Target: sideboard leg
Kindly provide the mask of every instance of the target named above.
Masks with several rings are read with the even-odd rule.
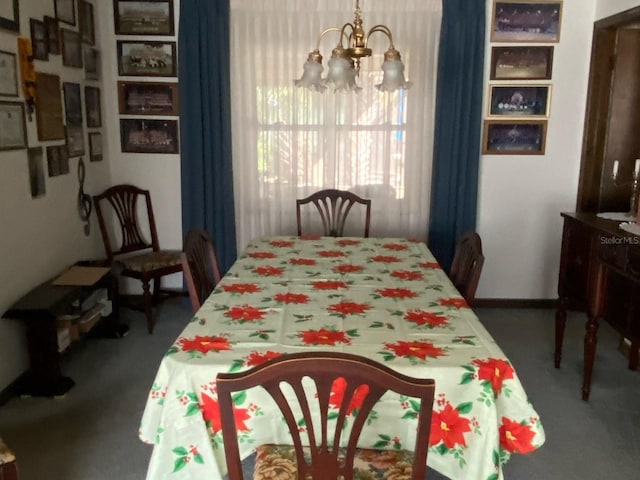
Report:
[[[554,358],[555,368],[559,368],[561,362],[563,341],[566,324],[567,312],[567,301],[566,297],[560,297],[558,300],[558,304],[555,319],[555,351]]]

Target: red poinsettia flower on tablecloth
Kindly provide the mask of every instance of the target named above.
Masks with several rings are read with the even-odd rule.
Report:
[[[432,414],[431,430],[430,432],[429,445],[432,446],[438,445],[441,441],[449,449],[455,448],[457,444],[464,448],[466,445],[464,434],[471,431],[470,420],[461,416],[459,411],[453,407],[449,402],[440,410],[434,410]]]
[[[393,263],[401,261],[398,257],[394,256],[376,255],[378,256],[375,256],[371,257],[371,261],[375,262],[386,263]]]
[[[257,267],[253,270],[257,275],[264,276],[277,276],[281,275],[284,271],[283,269],[279,267],[269,266],[264,266],[262,267]]]
[[[268,351],[264,352],[260,352],[252,351],[246,358],[246,366],[256,366],[274,358],[284,355],[280,352]]]
[[[272,252],[265,252],[259,251],[261,252],[257,252],[247,253],[247,256],[251,258],[260,259],[268,259],[277,258],[276,254]]]
[[[329,399],[329,405],[338,410],[342,404],[347,385],[346,381],[343,377],[339,377],[334,381]],[[354,392],[350,403],[345,414],[349,415],[355,410],[360,409],[369,392],[369,387],[366,385],[360,385]]]
[[[305,304],[309,302],[309,296],[305,294],[287,293],[279,293],[273,297],[276,302],[288,304]]]
[[[423,241],[417,238],[407,238],[407,241],[411,243],[423,243]]]
[[[388,243],[383,245],[383,248],[390,250],[396,251],[400,251],[407,250],[408,247],[406,245],[397,243]]]
[[[287,247],[291,247],[295,244],[294,243],[293,241],[283,240],[275,240],[270,242],[271,246],[280,248]]]
[[[422,262],[418,264],[419,267],[427,269],[441,269],[441,266],[436,262]]]
[[[304,240],[318,240],[322,237],[320,235],[312,234],[304,234],[299,236],[299,239]]]
[[[230,344],[227,338],[219,336],[202,336],[198,335],[192,338],[181,338],[177,341],[177,345],[184,351],[196,351],[205,354],[211,351],[217,351],[230,350],[231,348]]]
[[[317,264],[316,260],[314,259],[297,258],[293,258],[289,260],[289,263],[293,265],[306,266],[312,266]]]
[[[237,283],[233,284],[222,285],[221,288],[226,292],[236,294],[255,293],[260,292],[261,288],[258,285],[250,283]]]
[[[417,280],[422,280],[424,277],[423,273],[414,271],[406,270],[396,270],[391,272],[391,276],[402,280],[408,280],[412,281]]]
[[[478,380],[491,382],[490,383],[496,397],[501,392],[504,380],[513,378],[514,374],[514,368],[506,361],[501,359],[489,358],[485,360],[476,359],[472,363],[478,367]]]
[[[447,299],[440,299],[439,298],[438,303],[443,306],[449,306],[454,307],[459,309],[462,308],[468,308],[468,305],[464,298],[449,298]]]
[[[317,290],[329,290],[348,289],[349,285],[343,281],[339,281],[328,280],[324,281],[318,281],[312,282],[313,288]]]
[[[506,417],[502,417],[502,423],[499,430],[500,436],[500,446],[509,452],[515,452],[523,454],[535,450],[535,446],[532,445],[532,441],[535,435],[530,426],[530,425],[518,423]]]
[[[425,311],[418,309],[413,309],[415,310],[410,310],[405,314],[404,319],[420,326],[427,325],[434,327],[439,327],[448,325],[448,321],[446,317],[441,315],[436,314],[431,312]]]
[[[244,322],[254,321],[263,319],[267,312],[255,307],[248,305],[244,305],[242,306],[235,306],[226,311],[223,315],[235,321]]]
[[[202,404],[199,406],[205,421],[209,421],[213,432],[216,433],[221,431],[221,425],[220,412],[218,400],[211,397],[205,393],[202,393]],[[237,431],[249,431],[245,421],[251,418],[247,408],[239,408],[234,405],[234,413]]]
[[[370,305],[349,301],[344,301],[339,303],[331,305],[326,309],[329,311],[343,316],[346,315],[354,314],[356,315],[365,313],[368,310],[372,308]]]
[[[345,253],[341,251],[335,250],[321,250],[323,251],[318,251],[317,253],[320,257],[327,258],[344,257]]]
[[[357,245],[361,243],[361,241],[352,239],[342,239],[335,241],[336,245],[343,247]]]
[[[403,288],[385,288],[377,290],[377,293],[383,297],[390,298],[402,299],[407,298],[413,298],[417,297],[417,293],[409,289]]]
[[[299,332],[298,336],[302,339],[303,343],[309,345],[327,345],[334,346],[338,343],[350,344],[351,341],[344,331],[331,330],[322,328],[318,330],[308,330]]]
[[[392,351],[399,357],[416,357],[424,360],[428,357],[435,358],[446,355],[443,349],[435,346],[430,341],[399,341],[394,343],[385,343],[385,349]]]
[[[359,272],[363,270],[363,267],[358,265],[346,264],[342,264],[344,265],[338,265],[332,268],[332,271],[336,273],[346,274],[347,273],[354,273]]]

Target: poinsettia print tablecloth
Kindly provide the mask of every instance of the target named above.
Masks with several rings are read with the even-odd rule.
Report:
[[[545,438],[543,427],[508,359],[446,276],[424,243],[402,239],[305,237],[269,237],[253,241],[208,298],[163,358],[147,399],[139,433],[141,440],[154,445],[147,479],[222,479],[226,471],[215,383],[216,373],[245,370],[275,356],[305,350],[342,351],[366,356],[408,375],[436,379],[436,394],[430,435],[428,465],[452,479],[490,480],[503,478],[502,467],[513,453],[530,453],[543,444]],[[258,444],[273,442],[288,443],[287,430],[282,418],[264,392],[256,388],[234,397],[241,453],[247,457]],[[410,399],[388,394],[378,403],[361,438],[361,447],[413,449],[416,419]]]

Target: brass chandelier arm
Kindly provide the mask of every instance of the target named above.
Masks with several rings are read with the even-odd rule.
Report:
[[[333,31],[341,33],[340,34],[340,39],[339,44],[342,45],[342,39],[343,35],[347,40],[348,43],[349,39],[349,36],[347,36],[345,31],[344,30],[346,26],[350,26],[350,24],[345,24],[342,28],[336,27],[330,27],[321,32],[321,33],[318,38],[315,51],[319,51],[320,47],[320,43],[323,37],[328,33]]]
[[[381,32],[385,34],[388,38],[389,42],[389,48],[394,49],[396,48],[394,46],[392,34],[390,30],[387,26],[382,24],[378,24],[371,28],[367,33],[365,37],[365,47],[369,46],[368,45],[368,41],[371,35],[375,32]]]

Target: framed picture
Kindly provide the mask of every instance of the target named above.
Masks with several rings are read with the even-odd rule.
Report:
[[[512,116],[535,117],[545,117],[549,116],[550,94],[551,85],[502,85],[492,84],[490,87],[489,116]]]
[[[47,158],[47,168],[49,177],[52,177],[69,173],[69,164],[66,145],[46,146]]]
[[[48,44],[48,50],[49,54],[53,54],[60,55],[60,33],[59,24],[57,19],[53,17],[45,16],[44,18],[44,22],[47,34]]]
[[[75,0],[55,0],[55,15],[58,20],[67,24],[75,26],[76,22],[75,17]]]
[[[82,126],[82,108],[80,84],[77,83],[63,82],[64,101],[66,125],[69,126]]]
[[[98,64],[99,56],[99,51],[92,47],[87,45],[83,45],[84,62],[85,79],[90,80],[99,80],[99,62]]]
[[[36,89],[37,93],[35,105],[37,114],[36,117],[37,125],[38,139],[42,141],[51,140],[60,140],[65,138],[60,76],[36,72]]]
[[[120,119],[121,146],[123,152],[144,153],[179,153],[177,120],[154,120],[137,118],[135,119]]]
[[[0,28],[16,32],[20,32],[19,15],[19,0],[6,0],[3,7],[0,7]]]
[[[101,113],[100,90],[98,87],[84,86],[85,98],[85,107],[86,111],[87,127],[92,128],[101,127]]]
[[[492,47],[490,78],[492,80],[550,80],[552,75],[553,46],[507,46],[505,47]]]
[[[23,149],[27,147],[26,126],[24,108],[23,102],[12,102],[0,101],[0,150],[6,150]]]
[[[521,0],[493,0],[493,10],[491,36],[491,42],[559,42],[562,8],[562,0],[539,0],[535,1]]]
[[[84,144],[84,134],[82,126],[66,126],[66,146],[68,157],[76,157],[84,155],[85,151]]]
[[[118,65],[119,75],[128,76],[143,76],[176,77],[176,46],[175,42],[150,42],[128,41],[117,41],[117,47]]]
[[[173,0],[114,0],[114,11],[115,33],[121,35],[174,35],[174,19]]]
[[[79,29],[82,42],[92,45],[95,45],[95,32],[93,8],[92,4],[84,0],[78,0],[78,7]]]
[[[483,151],[484,154],[537,155],[542,155],[545,151],[547,120],[512,120],[508,121],[498,120],[484,120]]]
[[[124,114],[165,115],[179,115],[178,83],[127,82],[120,81],[118,84],[119,108],[119,113]]]
[[[63,65],[80,68],[83,68],[83,62],[81,38],[79,33],[68,29],[61,29],[62,53],[63,61]]]
[[[89,143],[90,161],[93,162],[100,161],[103,159],[102,146],[102,137],[100,132],[89,132]]]
[[[18,93],[17,70],[16,55],[12,53],[3,51],[0,50],[0,96],[6,96],[17,97]]]
[[[34,59],[43,60],[48,60],[48,36],[44,22],[42,21],[31,18],[30,21],[30,26],[32,49],[32,54]]]
[[[43,157],[43,148],[41,147],[33,147],[28,149],[28,162],[30,185],[31,194],[32,198],[43,197],[46,191],[45,184]]]

